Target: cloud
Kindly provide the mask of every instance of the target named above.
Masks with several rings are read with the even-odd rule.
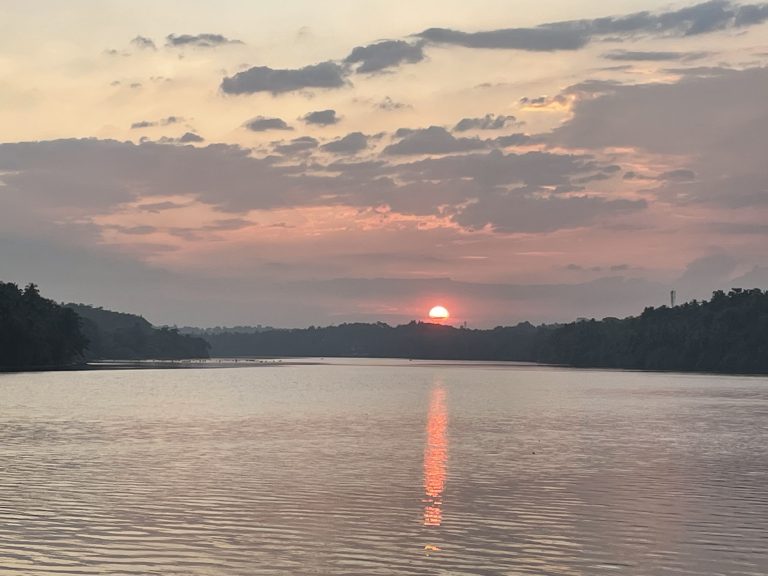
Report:
[[[203,142],[204,138],[195,133],[191,132],[185,132],[178,140],[178,142],[183,143],[196,143]]]
[[[401,102],[397,102],[388,96],[387,95],[384,99],[374,105],[377,109],[389,112],[394,111],[410,108],[412,107],[407,104]]]
[[[663,51],[636,51],[616,50],[603,55],[604,58],[616,61],[636,61],[640,62],[649,61],[687,61],[704,58],[710,54],[707,52],[685,52]]]
[[[508,49],[533,51],[579,50],[595,39],[626,38],[644,35],[656,37],[675,36],[681,37],[698,35],[716,31],[756,25],[768,20],[768,4],[739,5],[727,0],[712,0],[677,10],[658,13],[640,12],[624,16],[599,18],[591,20],[578,20],[549,23],[531,28],[518,28],[473,32],[466,32],[443,28],[429,28],[416,36],[432,44],[454,45],[470,48],[495,49]]]
[[[760,24],[768,20],[768,4],[759,4],[757,5],[746,5],[739,7],[739,8],[736,14],[735,23],[736,26],[747,26]]]
[[[368,144],[368,137],[364,134],[360,132],[353,132],[343,137],[323,145],[322,147],[325,151],[341,154],[355,154],[367,148]]]
[[[179,137],[170,137],[164,136],[158,139],[157,143],[164,144],[186,144],[203,142],[204,138],[193,132],[187,132]],[[142,138],[141,142],[150,142],[149,138]]]
[[[172,34],[166,36],[166,46],[171,47],[184,47],[189,46],[203,48],[210,48],[230,44],[244,44],[239,40],[229,39],[220,34],[203,33],[195,35],[185,34],[180,35]]]
[[[155,213],[167,210],[185,207],[187,205],[179,203],[168,201],[161,202],[153,202],[140,204],[138,207],[142,210],[149,212]]]
[[[293,154],[308,151],[318,147],[319,141],[312,137],[305,136],[303,137],[296,138],[287,143],[282,143],[275,146],[274,150],[279,153],[284,154]]]
[[[462,152],[487,148],[486,142],[476,138],[456,138],[444,128],[437,126],[431,126],[424,129],[402,131],[398,133],[403,136],[400,141],[385,147],[384,153],[390,155],[442,154]]]
[[[126,227],[122,226],[116,226],[114,227],[124,234],[135,235],[147,235],[155,233],[157,230],[157,228],[153,226],[143,225],[141,226]]]
[[[130,41],[130,44],[136,48],[141,49],[156,50],[156,46],[153,40],[147,37],[138,35]]]
[[[716,253],[701,257],[689,263],[679,280],[679,282],[685,285],[692,286],[702,285],[709,286],[720,283],[730,277],[737,268],[738,262],[734,257],[724,253]]]
[[[339,65],[333,62],[325,62],[319,64],[307,66],[299,69],[275,69],[264,66],[254,67],[238,73],[231,77],[225,77],[221,83],[221,90],[227,94],[251,94],[261,92],[269,92],[273,94],[277,94],[310,88],[340,88],[346,84],[344,69]]]
[[[255,132],[260,132],[272,130],[293,130],[283,119],[275,117],[270,117],[258,116],[246,122],[244,126],[249,130]]]
[[[442,28],[430,28],[416,35],[430,43],[455,45],[470,48],[501,49],[511,49],[535,51],[576,50],[586,45],[590,39],[582,30],[576,29],[539,27],[537,28],[519,28],[470,33]]]
[[[696,174],[694,171],[686,169],[677,169],[673,170],[667,171],[658,176],[658,180],[665,180],[672,181],[685,182],[692,181],[696,179]]]
[[[555,195],[541,196],[542,190],[519,188],[511,191],[503,190],[494,190],[463,209],[454,217],[455,221],[463,226],[473,230],[483,229],[487,226],[496,232],[517,233],[535,233],[550,232],[561,229],[584,227],[594,223],[605,217],[636,212],[647,208],[647,203],[643,200],[630,200],[622,199],[612,200],[591,196],[576,196],[560,197]]]
[[[665,200],[679,204],[704,203],[734,209],[748,207],[763,209],[768,205],[768,175],[765,170],[764,149],[765,135],[768,131],[768,116],[765,111],[764,95],[768,81],[768,67],[737,70],[721,68],[683,76],[674,82],[605,86],[599,94],[575,99],[572,117],[548,137],[549,142],[560,146],[597,149],[620,148],[655,155],[662,161],[669,162],[671,157],[680,157],[673,163],[678,164],[685,158],[685,167],[668,169],[659,176],[645,176],[633,170],[625,178],[654,179],[660,182],[654,193]]]
[[[452,131],[461,132],[471,130],[497,130],[505,128],[509,124],[514,124],[517,119],[513,116],[497,115],[491,114],[487,114],[483,117],[479,118],[465,118],[459,121]]]
[[[313,111],[303,116],[302,119],[306,124],[311,125],[327,126],[337,124],[341,119],[336,115],[336,111],[332,109],[326,109],[328,110]]]
[[[384,204],[401,213],[453,217],[457,223],[479,229],[488,213],[494,229],[507,231],[517,224],[502,206],[507,205],[521,223],[530,216],[536,230],[548,230],[589,220],[584,212],[594,208],[596,218],[640,209],[640,204],[611,203],[614,198],[582,198],[570,201],[565,197],[580,189],[572,182],[587,175],[609,172],[611,165],[599,163],[592,156],[534,152],[504,154],[499,151],[454,155],[395,164],[379,160],[353,163],[332,162],[325,166],[317,161],[310,172],[304,165],[277,163],[273,156],[254,157],[249,149],[218,144],[199,147],[95,140],[64,140],[47,142],[0,145],[0,168],[6,196],[12,204],[14,197],[24,198],[27,205],[45,207],[38,209],[42,217],[56,220],[49,211],[61,210],[70,217],[112,210],[117,206],[140,199],[143,210],[173,209],[177,206],[161,204],[178,195],[215,206],[220,210],[236,212],[289,206],[336,205],[371,208]],[[368,137],[358,132],[322,145],[324,151],[340,154],[354,154],[366,148]],[[303,137],[282,144],[281,153],[301,155],[317,146],[317,140]],[[562,210],[576,212],[570,220],[563,220]],[[539,205],[553,208],[549,216]],[[463,206],[474,205],[464,214]],[[507,197],[505,190],[517,190]],[[578,196],[593,196],[582,191]]]
[[[148,121],[146,120],[135,122],[131,125],[131,129],[141,129],[159,126],[167,126],[184,122],[185,119],[183,117],[175,116],[169,116],[156,121]]]
[[[423,43],[419,42],[412,44],[402,40],[386,40],[365,46],[355,47],[349,55],[345,58],[344,63],[350,65],[357,65],[355,69],[356,73],[374,73],[406,63],[416,63],[424,60]]]
[[[536,142],[538,139],[534,138],[529,135],[522,133],[517,133],[495,138],[493,142],[502,147],[526,145]]]

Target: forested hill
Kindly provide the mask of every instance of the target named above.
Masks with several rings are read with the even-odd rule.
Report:
[[[81,304],[66,304],[67,308],[73,310],[82,320],[82,330],[89,342],[85,354],[87,359],[111,359],[126,360],[149,359],[176,359],[209,358],[208,343],[200,337],[180,334],[177,329],[165,327],[157,328],[141,316],[111,311]]]
[[[584,367],[604,367],[651,370],[696,371],[731,373],[768,373],[768,291],[735,289],[727,293],[716,291],[709,302],[692,302],[675,307],[648,308],[639,316],[622,320],[610,319],[572,323],[555,329],[539,351],[537,360]]]
[[[16,284],[0,282],[0,369],[19,369],[39,367],[58,367],[70,364],[79,360],[85,348],[87,341],[80,329],[80,320],[75,312],[42,297],[34,284],[29,284],[22,290]]]
[[[21,290],[16,284],[0,282],[0,370],[14,370],[70,367],[94,359],[114,359],[119,360],[208,358],[209,343],[198,337],[180,334],[175,328],[156,328],[140,316],[109,311],[80,304],[61,305],[41,296],[36,285],[30,284]]]
[[[768,373],[768,292],[755,289],[715,293],[709,302],[694,302],[675,307],[647,308],[640,316],[628,318],[580,321],[562,325],[534,326],[528,323],[488,330],[472,330],[415,322],[393,328],[385,324],[350,324],[321,328],[278,330],[249,333],[228,332],[205,335],[212,347],[212,355],[223,357],[243,356],[394,357],[424,359],[527,361],[586,367],[737,373]]]

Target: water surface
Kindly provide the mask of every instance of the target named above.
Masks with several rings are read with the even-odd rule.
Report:
[[[386,361],[339,361],[334,364],[210,369],[101,371],[0,375],[0,575],[164,575],[345,574],[520,574],[765,575],[768,571],[768,379],[597,371],[575,371],[534,367]]]

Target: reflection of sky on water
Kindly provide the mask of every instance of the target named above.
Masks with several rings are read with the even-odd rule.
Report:
[[[409,576],[444,574],[599,576],[621,574],[697,576],[704,574],[765,575],[768,507],[768,448],[763,435],[768,407],[768,379],[480,366],[434,367],[342,360],[343,364],[195,370],[130,370],[0,375],[0,574],[49,576],[84,574],[223,576],[290,574],[395,574]]]
[[[442,495],[444,490],[446,477],[446,466],[448,455],[448,442],[446,433],[448,418],[445,403],[446,392],[439,380],[431,392],[430,404],[427,420],[427,434],[424,455],[424,488],[425,492],[423,522],[424,526],[440,526],[442,519]]]

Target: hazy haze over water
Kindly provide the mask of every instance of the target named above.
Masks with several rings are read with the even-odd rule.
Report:
[[[711,376],[565,370],[473,364],[340,361],[334,365],[174,370],[104,371],[0,375],[0,574],[220,575],[283,574],[651,574],[765,574],[768,570],[768,447],[764,439],[768,407],[768,379]]]

